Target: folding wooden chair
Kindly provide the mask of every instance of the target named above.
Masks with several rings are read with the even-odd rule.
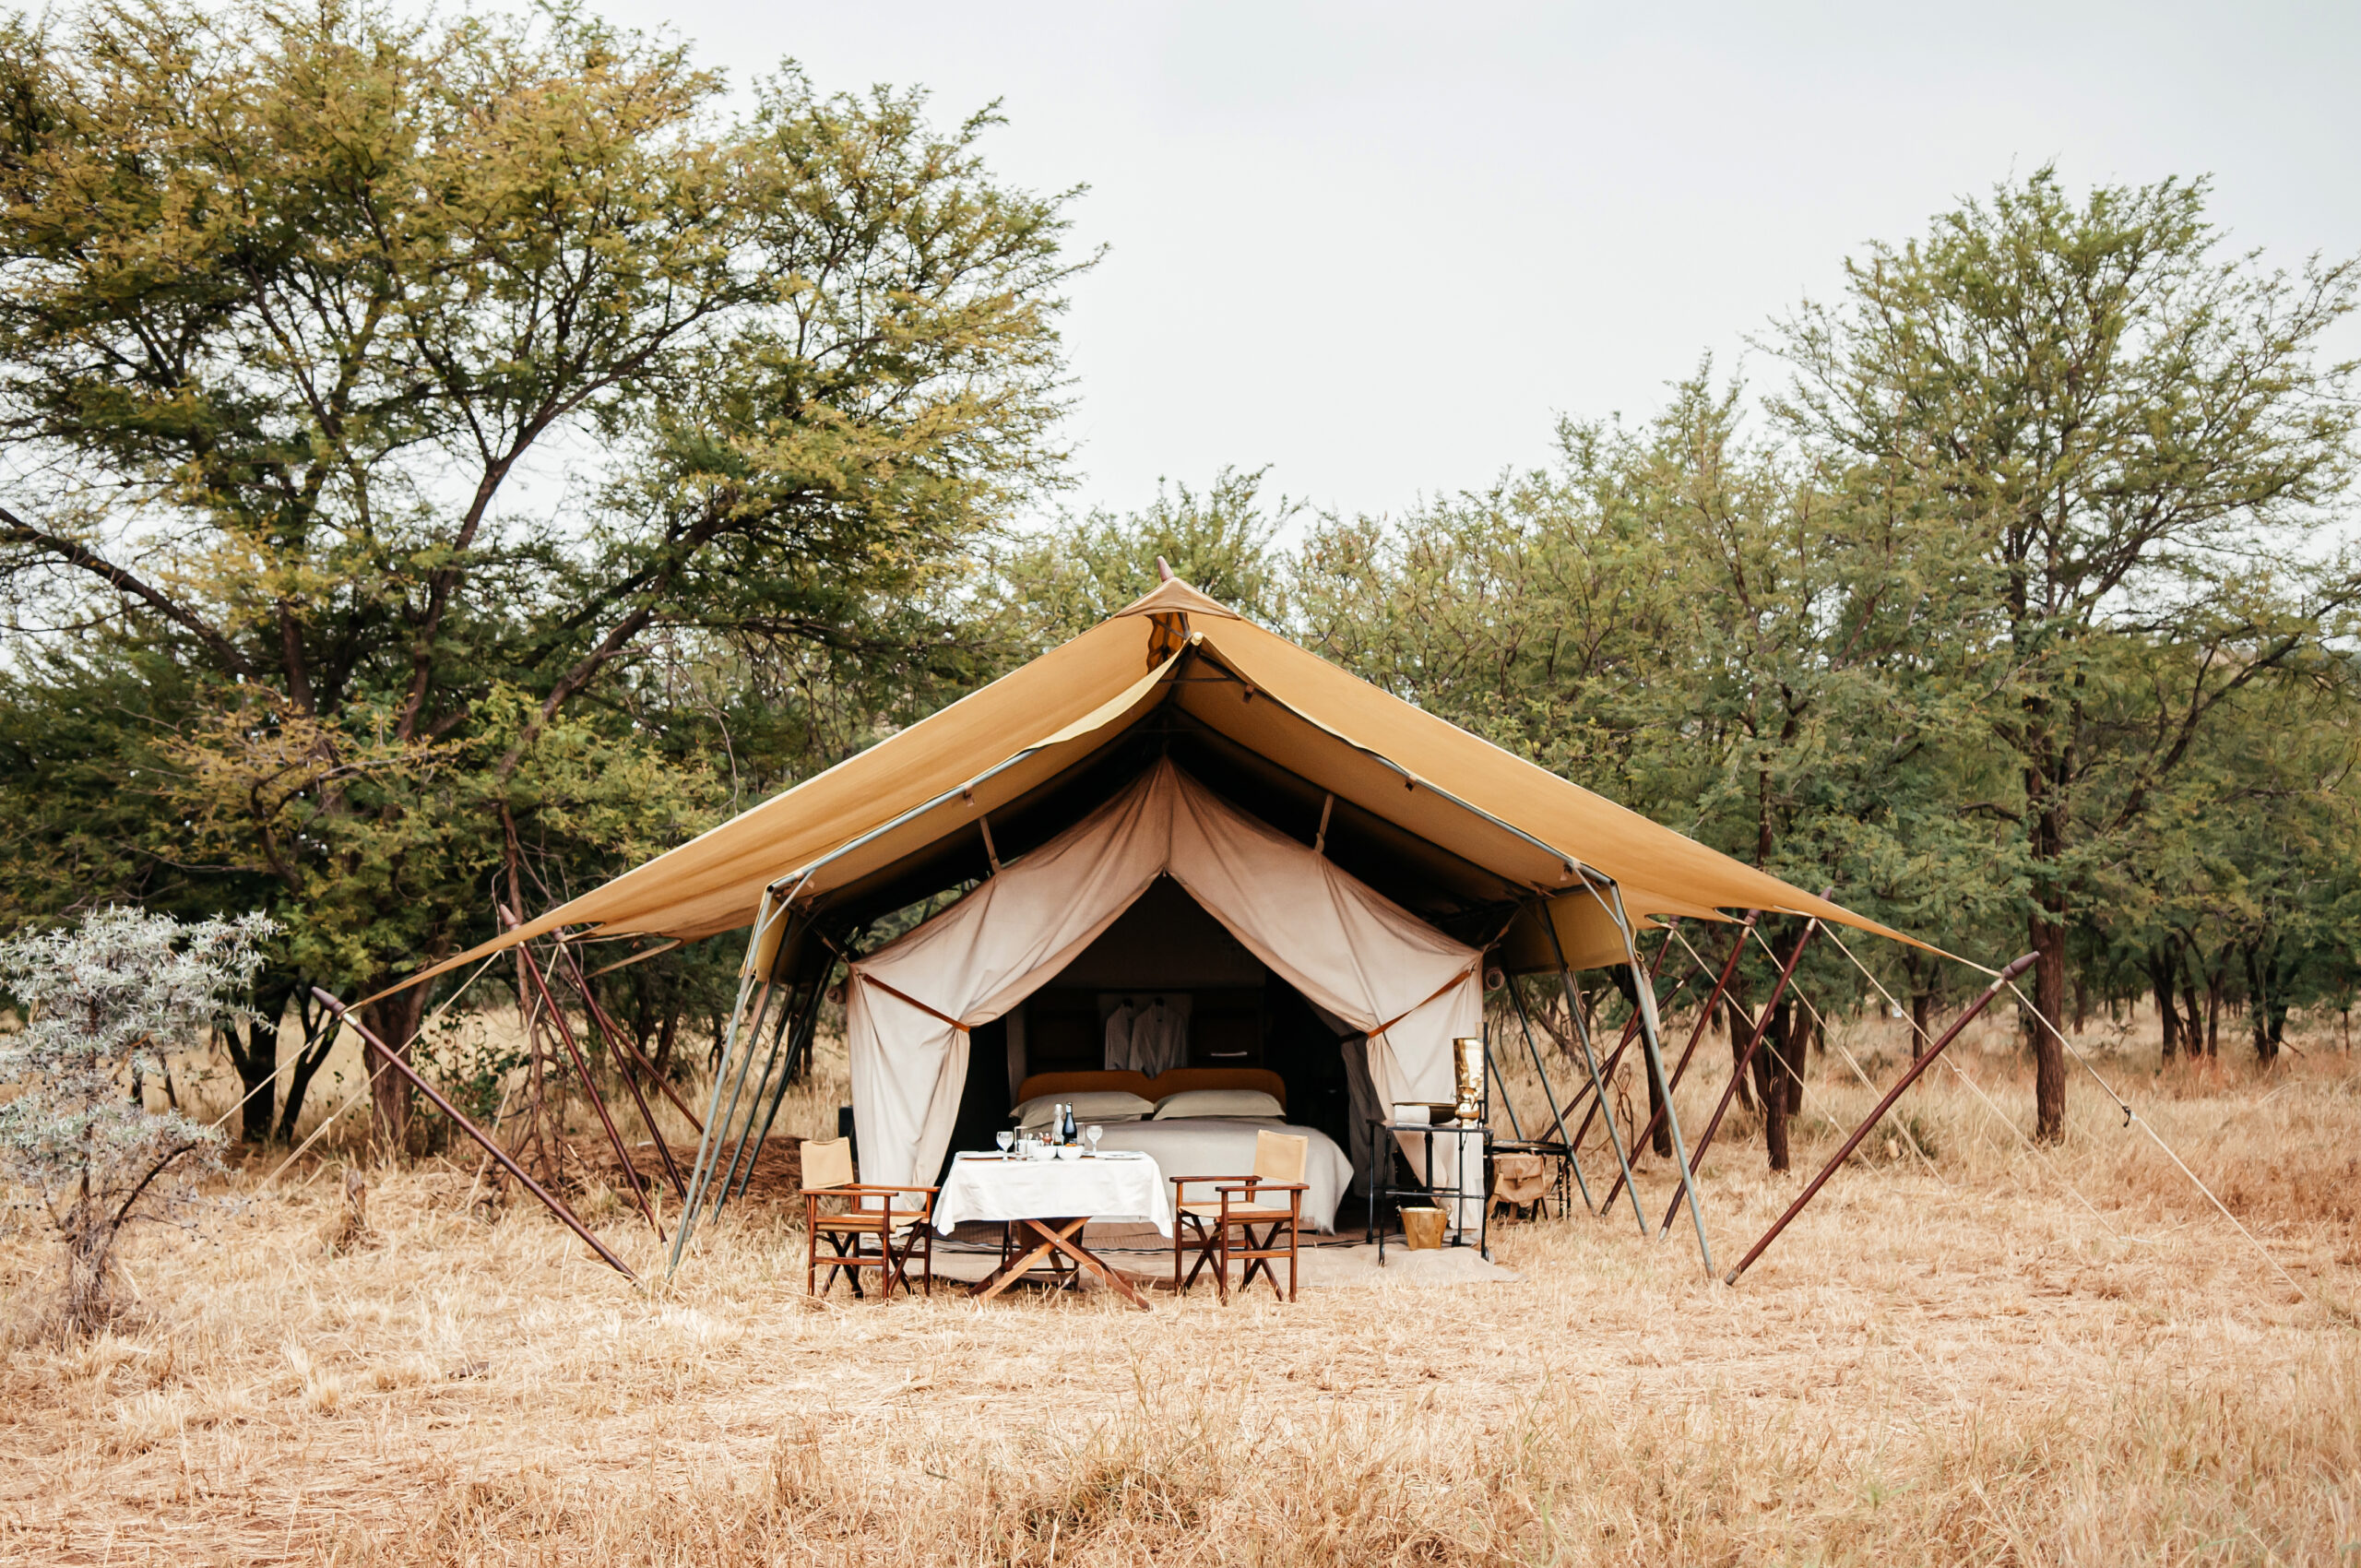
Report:
[[[884,1278],[884,1293],[888,1299],[896,1283],[910,1293],[907,1268],[915,1251],[920,1261],[922,1285],[931,1296],[931,1207],[938,1187],[855,1182],[849,1140],[805,1141],[801,1146],[802,1186],[807,1225],[807,1294],[818,1295],[832,1288],[839,1273],[848,1277],[855,1297],[863,1295],[858,1270],[875,1267]],[[841,1210],[823,1210],[823,1200],[842,1199],[850,1206]],[[831,1269],[826,1288],[817,1285],[817,1269],[824,1265]],[[896,1197],[916,1194],[916,1207],[896,1207]],[[824,1256],[818,1249],[825,1237],[833,1253]]]
[[[1296,1301],[1301,1200],[1309,1186],[1303,1180],[1310,1141],[1303,1135],[1257,1131],[1253,1172],[1248,1175],[1174,1177],[1174,1290],[1186,1291],[1209,1262],[1214,1266],[1219,1299],[1227,1303],[1229,1263],[1235,1259],[1246,1262],[1238,1288],[1245,1290],[1259,1271],[1280,1295],[1272,1263],[1281,1257],[1289,1262],[1289,1283],[1281,1299]],[[1214,1186],[1216,1201],[1186,1201],[1187,1186]],[[1198,1254],[1184,1281],[1181,1271],[1184,1253],[1192,1247]],[[1287,1195],[1285,1208],[1261,1200],[1283,1192]],[[1285,1229],[1285,1246],[1279,1246],[1280,1230]]]

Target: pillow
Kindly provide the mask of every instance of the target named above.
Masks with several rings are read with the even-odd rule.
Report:
[[[1142,1120],[1157,1111],[1157,1104],[1125,1090],[1077,1091],[1034,1097],[1015,1108],[1009,1118],[1023,1131],[1038,1131],[1048,1128],[1055,1105],[1072,1103],[1076,1124]]]
[[[1284,1108],[1275,1097],[1264,1091],[1244,1089],[1207,1089],[1178,1092],[1164,1098],[1155,1108],[1155,1120],[1209,1117],[1245,1118],[1284,1118]]]

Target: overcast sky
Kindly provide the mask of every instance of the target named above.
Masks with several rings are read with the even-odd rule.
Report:
[[[793,55],[822,89],[923,84],[945,122],[1000,99],[1008,122],[986,145],[1002,176],[1037,190],[1088,185],[1073,210],[1076,251],[1105,244],[1107,258],[1075,285],[1065,331],[1075,380],[1076,505],[1140,505],[1162,476],[1201,482],[1223,464],[1271,465],[1273,484],[1322,508],[1382,512],[1545,459],[1557,414],[1644,416],[1706,350],[1734,368],[1751,331],[1807,293],[1829,295],[1866,239],[1906,239],[1961,196],[2053,160],[2071,185],[2211,173],[2216,220],[2279,262],[2361,252],[2361,5],[1522,6],[899,3],[890,6],[765,0],[611,0],[599,8],[620,22],[670,26],[738,80]]]

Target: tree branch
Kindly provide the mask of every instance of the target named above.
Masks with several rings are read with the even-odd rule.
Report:
[[[104,581],[123,594],[144,602],[160,615],[192,634],[216,657],[227,672],[251,677],[254,669],[228,637],[135,575],[99,555],[75,540],[29,526],[6,507],[0,505],[0,536],[8,542],[30,546]]]

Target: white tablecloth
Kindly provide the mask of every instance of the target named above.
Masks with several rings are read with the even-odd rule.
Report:
[[[1156,1160],[1145,1155],[1110,1153],[1073,1160],[1024,1160],[963,1154],[955,1159],[934,1205],[936,1229],[946,1235],[961,1221],[1002,1222],[1029,1218],[1075,1218],[1153,1223],[1162,1235],[1171,1235],[1173,1218],[1169,1187]]]

